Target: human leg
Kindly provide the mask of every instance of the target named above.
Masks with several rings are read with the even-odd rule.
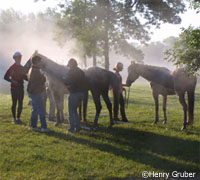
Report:
[[[125,111],[124,99],[122,93],[120,93],[120,110],[122,118],[122,121],[127,122],[128,122]]]
[[[32,103],[32,107],[30,121],[30,125],[32,128],[36,128],[37,126],[38,112],[37,99],[37,95],[31,94],[29,94],[29,96],[31,99]]]
[[[19,122],[21,122],[20,117],[22,112],[23,106],[24,93],[24,89],[23,88],[19,88],[21,89],[18,89],[18,105],[17,118]]]
[[[15,89],[11,89],[12,104],[11,109],[12,114],[13,118],[13,122],[16,123],[16,112],[17,98],[17,94]]]

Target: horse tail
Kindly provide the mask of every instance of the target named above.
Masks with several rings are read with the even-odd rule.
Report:
[[[88,97],[88,92],[87,90],[84,94],[83,103],[83,117],[84,123],[87,119],[87,111]]]
[[[194,90],[190,91],[188,91],[188,124],[193,124],[194,114],[194,105],[195,97]]]

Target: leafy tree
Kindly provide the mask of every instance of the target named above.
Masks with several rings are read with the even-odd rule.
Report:
[[[92,1],[80,0],[77,0],[69,2],[67,6],[61,5],[66,8],[65,9],[58,17],[56,23],[57,27],[56,38],[60,43],[64,43],[67,39],[65,38],[69,38],[70,33],[74,39],[75,37],[78,41],[78,42],[82,44],[82,48],[80,48],[84,50],[83,60],[86,67],[86,56],[91,57],[93,57],[93,64],[95,67],[96,63],[96,55],[100,53],[100,51],[98,47],[97,46],[97,39],[99,39],[98,35],[100,35],[98,26],[96,22],[95,13],[95,9],[94,4]]]
[[[13,9],[9,9],[7,10],[2,10],[0,13],[0,31],[8,31],[12,29],[11,27],[14,25],[18,25],[18,24],[23,22],[24,20],[25,19],[26,19],[25,15],[24,15],[20,12],[18,12]]]
[[[144,62],[148,64],[167,66],[170,66],[170,64],[164,60],[164,53],[167,49],[172,48],[174,43],[176,39],[176,37],[170,36],[162,41],[152,42],[150,44],[142,46],[140,49],[141,49],[145,56],[144,57]]]
[[[200,12],[200,0],[188,0],[189,4],[190,2],[190,7],[196,10],[197,14],[198,13]]]
[[[86,56],[97,55],[103,55],[105,60],[104,64],[106,69],[109,69],[109,52],[113,48],[119,52],[124,52],[119,50],[124,42],[129,42],[133,39],[141,43],[144,43],[149,40],[150,28],[153,26],[160,27],[161,23],[168,23],[177,24],[181,22],[181,17],[180,19],[179,14],[185,12],[185,7],[184,0],[122,0],[93,0],[89,1],[85,0],[74,0],[70,1],[64,1],[67,3],[62,5],[63,9],[60,14],[60,20],[59,25],[62,30],[59,36],[64,35],[69,35],[69,27],[71,28],[70,31],[73,32],[73,36],[79,40],[83,44]],[[140,57],[141,55],[137,56]]]
[[[166,51],[166,60],[167,60],[174,63],[175,65],[180,66],[185,66],[188,71],[193,74],[198,73],[198,71],[200,68],[200,27],[196,28],[193,28],[191,25],[190,27],[186,29],[182,29],[182,32],[172,48]]]

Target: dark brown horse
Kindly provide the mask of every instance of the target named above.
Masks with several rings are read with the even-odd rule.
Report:
[[[94,126],[95,128],[98,124],[98,120],[102,107],[100,99],[100,96],[102,96],[107,106],[109,112],[110,122],[110,127],[112,127],[113,123],[113,119],[118,120],[119,97],[119,89],[120,83],[118,77],[112,72],[99,67],[91,67],[85,71],[85,74],[88,80],[88,90],[90,90],[92,94],[94,103],[95,103],[96,109],[96,113],[94,121]],[[109,98],[108,93],[108,92],[111,86],[113,90],[114,100],[114,118],[113,116],[112,109],[112,105]],[[86,109],[85,107],[83,113],[84,119],[85,121],[86,119]],[[85,100],[84,107],[86,106],[86,98]]]
[[[172,72],[170,72],[167,68],[161,67],[152,66],[140,64],[136,64],[134,61],[128,68],[128,73],[127,82],[126,82],[129,86],[140,76],[149,81],[150,81],[153,92],[153,96],[155,101],[156,109],[156,118],[154,122],[156,123],[158,120],[158,98],[159,94],[163,95],[163,100],[164,120],[165,124],[167,119],[166,114],[166,107],[167,95],[171,95],[176,93],[178,95],[180,104],[182,105],[184,113],[184,121],[182,129],[186,129],[186,126],[193,123],[194,115],[194,95],[196,84],[196,78],[190,77],[186,73],[183,68],[179,68]],[[185,94],[187,91],[188,99],[188,106],[185,100]],[[187,118],[187,111],[188,113],[188,121]]]

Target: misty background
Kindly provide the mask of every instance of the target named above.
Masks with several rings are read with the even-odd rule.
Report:
[[[67,35],[64,43],[62,43],[57,39],[56,34],[58,35],[58,30],[55,26],[55,18],[54,13],[50,8],[43,12],[36,14],[31,14],[25,15],[18,11],[11,9],[7,10],[1,10],[0,13],[0,59],[1,63],[0,70],[0,92],[9,92],[9,83],[3,79],[5,73],[9,66],[14,63],[12,56],[16,51],[20,51],[22,54],[22,65],[24,65],[34,52],[35,50],[51,59],[60,64],[65,65],[67,64],[68,59],[72,57],[78,60],[80,67],[84,69],[93,66],[92,65],[92,59],[87,57],[87,67],[84,64],[84,53],[81,44],[69,34]],[[143,63],[151,65],[168,67],[171,71],[176,68],[168,62],[164,61],[164,53],[167,49],[172,47],[175,37],[170,37],[161,42],[152,42],[148,44],[136,44],[132,42],[131,43],[143,52]],[[127,67],[130,65],[131,61],[135,60],[134,55],[127,57],[123,55],[119,52],[118,54],[113,50],[111,50],[110,55],[110,70],[112,71],[114,65],[118,62],[122,62],[124,65],[124,69],[122,73],[123,81],[125,81],[127,76]],[[103,57],[97,57],[97,65],[103,67]]]

